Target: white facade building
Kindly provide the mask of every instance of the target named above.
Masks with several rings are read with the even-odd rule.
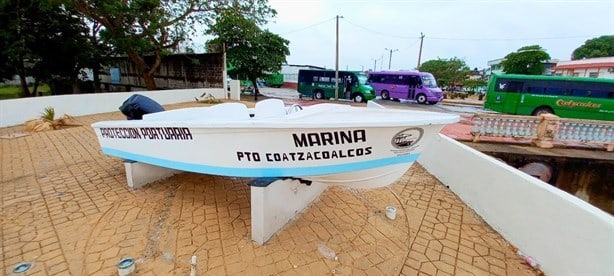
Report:
[[[493,74],[504,74],[503,70],[504,70],[502,63],[505,59],[506,58],[498,58],[500,59],[491,60],[487,62],[487,68],[484,74],[488,77]],[[559,59],[552,59],[547,61],[543,62],[544,68],[542,75],[553,75],[554,73],[554,67],[559,63]]]
[[[564,61],[560,61],[554,69],[554,75],[565,76],[592,77],[595,78],[609,78],[614,79],[614,57],[601,57],[597,58],[594,58],[578,60]]]

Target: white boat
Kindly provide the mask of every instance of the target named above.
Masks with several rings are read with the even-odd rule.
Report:
[[[289,177],[329,184],[360,188],[377,188],[392,184],[402,176],[424,150],[428,150],[428,144],[445,125],[460,120],[458,115],[420,111],[388,109],[371,102],[365,108],[340,104],[326,103],[303,107],[295,105],[287,108],[280,99],[268,99],[257,103],[252,110],[237,102],[219,104],[208,107],[185,108],[143,115],[143,120],[100,121],[92,124],[104,154],[121,158],[184,171],[208,174],[239,177]]]

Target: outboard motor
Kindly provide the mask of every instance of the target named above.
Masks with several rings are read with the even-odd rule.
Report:
[[[146,114],[164,111],[165,110],[160,104],[148,97],[138,94],[134,94],[127,99],[118,109],[126,116],[128,120],[141,120],[143,115]]]

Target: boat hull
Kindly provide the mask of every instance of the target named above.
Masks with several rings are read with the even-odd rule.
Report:
[[[433,120],[431,114],[386,111],[333,105],[323,105],[293,114],[268,119],[251,118],[228,121],[212,119],[208,120],[164,120],[174,116],[184,118],[186,113],[193,114],[198,111],[180,111],[164,113],[137,121],[113,121],[99,122],[92,125],[100,143],[103,153],[121,158],[179,170],[199,173],[239,177],[293,177],[330,184],[362,188],[374,188],[386,186],[397,180],[418,158],[420,154],[446,123],[456,118],[448,116]],[[412,115],[417,118],[399,120],[398,116]],[[425,123],[426,118],[437,123]],[[398,121],[388,122],[393,118]]]

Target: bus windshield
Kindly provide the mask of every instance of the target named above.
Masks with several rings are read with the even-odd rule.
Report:
[[[367,78],[368,80],[367,76],[361,75],[359,75],[357,76],[359,84],[363,85],[367,84]]]
[[[431,75],[424,74],[420,77],[422,78],[423,86],[429,88],[437,88],[437,84],[435,78]]]

